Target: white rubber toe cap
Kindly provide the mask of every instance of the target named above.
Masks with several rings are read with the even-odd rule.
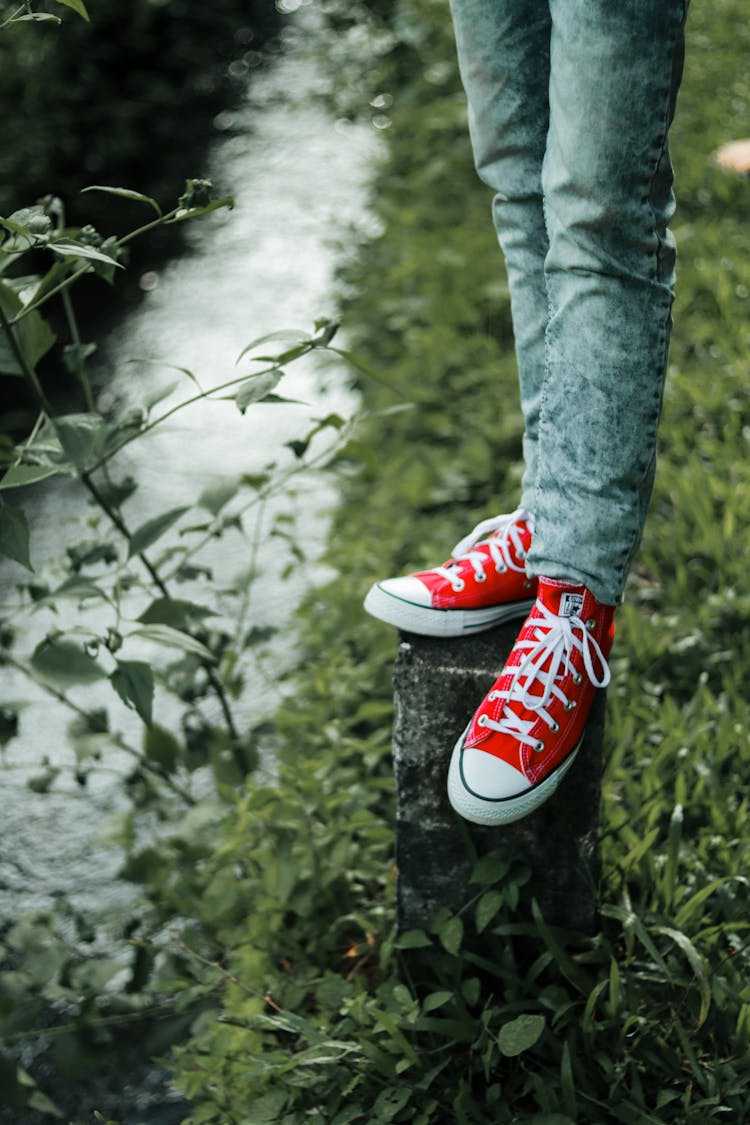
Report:
[[[576,757],[580,743],[554,771],[542,781],[532,786],[521,772],[487,752],[473,748],[462,750],[468,727],[454,747],[448,777],[448,798],[453,809],[463,817],[476,824],[494,826],[510,823],[528,815],[541,806],[554,792]]]
[[[390,596],[417,606],[430,607],[432,603],[430,590],[426,587],[422,581],[412,575],[388,579],[378,583],[379,590]]]
[[[480,749],[469,748],[462,751],[460,767],[463,784],[471,793],[486,800],[501,800],[517,796],[530,788],[530,782],[523,773],[499,758]]]

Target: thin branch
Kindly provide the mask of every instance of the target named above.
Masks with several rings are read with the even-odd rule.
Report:
[[[241,384],[252,378],[256,378],[279,370],[279,366],[275,364],[253,373],[235,377],[214,387],[196,394],[176,404],[133,433],[125,437],[109,451],[92,464],[87,472],[93,473],[106,464],[118,453],[129,444],[145,435],[169,418],[180,411],[200,401],[210,399],[219,392]],[[306,354],[313,349],[312,343],[307,351],[300,354]]]
[[[157,777],[188,805],[195,805],[196,801],[192,794],[177,782],[160,766],[145,759],[143,755],[129,744],[120,732],[103,731],[115,746],[136,760],[140,766]],[[7,648],[0,648],[0,665],[6,664],[16,669],[88,724],[91,722],[91,714],[77,704],[62,691],[52,685],[37,678],[30,667],[19,660]]]
[[[30,384],[41,407],[47,415],[51,415],[51,407],[34,369],[28,362],[19,344],[12,327],[12,323],[8,318],[0,302],[0,323],[5,333],[13,353],[26,379]]]

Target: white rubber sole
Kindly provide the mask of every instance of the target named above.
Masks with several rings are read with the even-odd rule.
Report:
[[[398,598],[382,589],[378,583],[371,587],[364,602],[364,609],[373,616],[404,631],[426,636],[443,637],[463,636],[482,631],[508,620],[521,617],[526,617],[535,603],[535,599],[506,603],[475,610],[447,609],[437,609],[423,606]]]
[[[454,747],[448,775],[448,795],[450,803],[454,810],[465,819],[478,825],[495,826],[514,822],[531,814],[551,797],[575,760],[584,737],[551,775],[536,785],[516,796],[502,799],[486,799],[467,788],[462,774],[461,761],[464,741],[469,728],[467,727]]]

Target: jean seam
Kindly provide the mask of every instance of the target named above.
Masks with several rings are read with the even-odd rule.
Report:
[[[634,526],[629,546],[624,552],[623,560],[616,572],[622,585],[638,545],[642,532],[638,504],[641,488],[651,465],[660,416],[669,342],[669,326],[673,301],[670,291],[664,318],[661,325],[658,344],[661,376],[655,391],[655,403],[651,423],[649,446],[653,453],[639,474],[639,480],[634,489]],[[671,64],[662,99],[662,127],[659,146],[650,180],[646,199],[651,216],[656,245],[654,256],[654,278],[657,284],[661,283],[660,262],[664,244],[659,232],[653,201],[653,192],[657,174],[667,145],[670,125],[670,101],[672,89],[675,57],[680,33],[685,21],[687,8],[686,0],[682,0],[675,8],[680,14],[675,26],[670,51]]]

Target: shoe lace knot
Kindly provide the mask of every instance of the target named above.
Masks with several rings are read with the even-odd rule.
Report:
[[[516,641],[515,650],[522,650],[524,654],[514,671],[510,684],[506,689],[490,691],[489,700],[506,700],[498,721],[484,715],[481,725],[511,736],[537,749],[543,749],[543,744],[529,734],[540,718],[554,732],[560,727],[547,709],[552,700],[559,700],[567,711],[576,705],[562,689],[561,682],[569,673],[573,673],[574,683],[580,683],[580,676],[573,663],[574,652],[581,652],[585,673],[596,688],[607,687],[612,675],[600,644],[592,634],[594,620],[585,623],[577,614],[567,616],[556,614],[538,601],[536,609],[540,616],[532,618],[533,636]],[[533,712],[532,718],[523,718],[523,712]],[[515,703],[519,713],[512,707]]]
[[[450,582],[454,590],[459,591],[464,588],[464,582],[460,575],[461,565],[468,561],[473,568],[475,580],[482,583],[487,579],[486,565],[491,560],[499,574],[510,570],[524,574],[526,553],[519,523],[524,522],[533,531],[533,516],[526,509],[519,509],[512,513],[492,517],[479,522],[453,549],[450,562],[443,566],[435,568],[435,572]]]

